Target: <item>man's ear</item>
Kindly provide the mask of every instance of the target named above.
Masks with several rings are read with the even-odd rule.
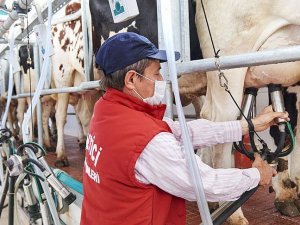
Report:
[[[128,89],[131,90],[135,89],[135,82],[137,81],[138,77],[136,76],[136,72],[133,70],[131,70],[127,72],[125,76],[124,82],[124,86]]]

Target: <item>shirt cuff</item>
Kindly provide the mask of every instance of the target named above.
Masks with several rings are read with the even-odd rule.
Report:
[[[248,169],[243,169],[242,175],[243,173],[243,175],[248,177],[253,182],[250,182],[250,185],[248,191],[254,188],[259,184],[260,178],[260,174],[257,168],[250,168]]]
[[[228,129],[224,134],[226,138],[226,140],[231,140],[233,142],[240,141],[242,138],[242,129],[240,121],[236,120],[238,121],[229,121],[225,123],[227,123],[227,127],[226,125],[225,129]]]

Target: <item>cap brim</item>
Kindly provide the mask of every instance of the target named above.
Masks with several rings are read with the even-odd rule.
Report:
[[[166,62],[167,60],[167,55],[165,50],[159,50],[158,52],[152,55],[148,56],[148,58],[157,59],[161,61],[159,62]],[[175,61],[177,61],[180,57],[180,53],[176,51],[175,52]]]

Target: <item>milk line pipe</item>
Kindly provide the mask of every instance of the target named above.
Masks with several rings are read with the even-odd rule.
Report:
[[[184,115],[179,95],[177,76],[174,54],[173,37],[173,33],[171,19],[171,14],[170,10],[171,8],[171,4],[170,0],[161,0],[157,3],[161,5],[161,15],[165,17],[161,19],[163,34],[164,39],[167,52],[168,63],[169,69],[169,73],[171,78],[173,90],[176,102],[176,106],[178,114],[180,126],[182,131],[182,135],[184,147],[186,154],[188,162],[190,174],[192,182],[196,196],[199,210],[202,220],[205,225],[212,225],[212,221],[206,200],[200,172],[198,168],[194,152]]]
[[[44,85],[46,78],[47,72],[49,68],[50,53],[51,37],[51,28],[52,8],[52,4],[51,0],[48,0],[48,22],[46,40],[45,55],[45,59],[42,68],[41,76],[38,83],[36,90],[29,108],[32,106],[33,110],[34,109],[40,96],[40,93]],[[46,182],[41,182],[42,187],[46,196],[48,205],[55,225],[60,225],[60,222],[53,199],[52,198],[50,190]],[[23,140],[25,143],[28,142],[28,138],[29,138],[27,134],[28,126],[30,118],[30,110],[27,110],[26,115],[25,113],[24,120],[22,126],[23,136]],[[30,150],[29,149],[28,154],[32,159],[37,159],[34,153]],[[34,165],[36,171],[39,176],[44,177],[44,175],[41,171],[36,168],[36,165]]]

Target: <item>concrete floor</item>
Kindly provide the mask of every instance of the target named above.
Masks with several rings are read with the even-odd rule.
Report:
[[[8,207],[4,208],[1,215],[0,222],[1,225],[5,225],[8,224]]]

